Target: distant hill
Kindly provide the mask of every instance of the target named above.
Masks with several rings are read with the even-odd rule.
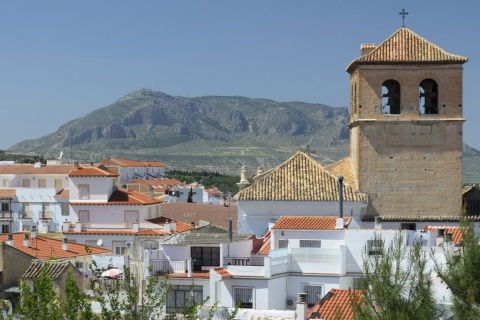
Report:
[[[314,155],[324,165],[348,156],[349,129],[346,125],[349,120],[349,110],[345,107],[336,108],[324,105],[299,102],[277,102],[265,99],[254,99],[243,97],[208,96],[191,98],[171,96],[164,93],[143,88],[133,92],[105,107],[62,125],[57,131],[37,139],[23,141],[9,148],[8,152],[33,153],[50,158],[58,157],[62,149],[66,158],[83,162],[97,161],[109,157],[124,157],[134,159],[156,160],[164,162],[171,169],[193,169],[210,170],[239,175],[240,167],[246,163],[252,170],[261,165],[267,169],[279,164],[299,150],[304,150],[308,144]],[[465,145],[464,154],[467,181],[480,181],[480,174],[475,170],[480,162],[480,152]]]

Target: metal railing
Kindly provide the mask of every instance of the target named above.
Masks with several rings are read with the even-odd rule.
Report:
[[[264,258],[262,257],[224,257],[223,260],[224,265],[249,266],[264,266]]]
[[[0,219],[13,219],[13,215],[12,212],[8,211],[0,211]]]

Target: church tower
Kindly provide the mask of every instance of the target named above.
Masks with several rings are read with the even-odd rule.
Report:
[[[370,202],[367,211],[367,215],[379,215],[388,220],[441,220],[461,214],[462,168],[462,128],[463,124],[462,87],[463,64],[469,59],[449,53],[405,27],[401,27],[381,44],[361,44],[361,57],[352,61],[346,70],[350,75],[350,158],[358,190],[369,195]]]

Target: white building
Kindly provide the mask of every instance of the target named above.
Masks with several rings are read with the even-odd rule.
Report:
[[[109,158],[102,161],[100,163],[110,170],[114,172],[118,173],[118,185],[122,187],[127,184],[130,180],[142,178],[147,179],[163,178],[165,174],[165,165],[157,161],[143,161],[131,160],[120,158]]]

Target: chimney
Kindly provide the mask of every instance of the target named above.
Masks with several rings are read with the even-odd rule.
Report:
[[[68,232],[70,228],[70,222],[65,219],[64,223],[63,221],[62,231],[64,232]]]
[[[191,222],[191,225],[194,229],[195,227],[195,222]]]
[[[164,232],[171,232],[171,229],[170,224],[168,219],[167,219],[164,225]]]
[[[74,169],[77,170],[79,169],[79,164],[76,160],[74,163]]]
[[[63,238],[62,249],[62,250],[67,251],[69,250],[69,245],[68,240],[67,238]]]
[[[37,230],[36,226],[32,226],[31,233],[31,238],[33,239],[37,238],[38,233]]]
[[[257,175],[259,175],[263,174],[264,170],[263,172],[263,167],[261,166],[259,166],[257,170]]]
[[[30,241],[29,236],[28,234],[24,234],[23,246],[28,247],[30,247]]]
[[[133,232],[139,232],[139,224],[138,220],[135,220],[133,223]]]
[[[335,228],[338,229],[343,229],[345,226],[345,222],[343,216],[343,178],[344,177],[340,176],[338,178],[338,190],[339,210],[339,215],[336,221],[336,225]]]
[[[81,221],[77,221],[75,224],[75,232],[81,232],[82,230],[82,223]]]
[[[173,219],[170,224],[170,227],[171,231],[176,231],[176,223]]]
[[[437,228],[436,245],[437,247],[443,245],[443,243],[445,239],[445,229],[441,228],[439,228],[438,230]]]
[[[374,43],[364,43],[366,44],[361,44],[361,48],[360,46],[361,52],[361,56],[363,56],[370,53],[374,50],[375,50],[376,46]]]
[[[12,234],[8,234],[7,237],[7,239],[6,244],[11,246],[13,247],[14,245],[13,236]]]
[[[307,302],[306,304],[307,293],[298,293],[298,298],[296,308],[296,320],[306,320],[307,318]]]
[[[241,170],[241,179],[239,183],[237,183],[238,187],[239,187],[239,191],[241,191],[250,186],[250,183],[248,179],[248,167],[245,165],[244,165]]]
[[[382,218],[379,216],[375,216],[374,219],[374,229],[377,229],[378,230],[382,229]]]

